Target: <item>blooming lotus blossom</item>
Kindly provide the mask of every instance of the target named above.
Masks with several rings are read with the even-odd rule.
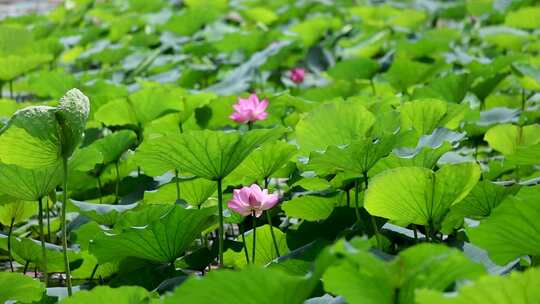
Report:
[[[278,201],[278,194],[269,194],[267,189],[262,189],[256,184],[251,185],[251,186],[233,190],[233,198],[228,203],[228,208],[244,216],[247,216],[254,213],[256,217],[260,217],[264,211],[272,208]]]
[[[295,68],[289,71],[289,77],[294,83],[299,84],[303,83],[306,71],[302,68]]]
[[[230,115],[231,119],[239,123],[253,122],[266,119],[269,113],[265,112],[268,105],[268,101],[264,98],[261,102],[256,94],[252,94],[246,99],[239,98],[237,103],[233,105],[235,112]]]

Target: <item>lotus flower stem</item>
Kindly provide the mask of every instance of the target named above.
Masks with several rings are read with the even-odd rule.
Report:
[[[357,178],[355,181],[355,211],[357,222],[360,222],[359,202],[359,181]]]
[[[219,226],[218,233],[219,261],[219,267],[223,266],[223,255],[224,235],[223,237],[224,232],[223,211],[223,207],[222,186],[222,180],[218,178],[217,182],[218,200]]]
[[[377,248],[381,249],[381,241],[379,235],[379,231],[374,216],[370,215],[370,219],[372,226],[375,238],[376,238],[377,246]],[[367,191],[368,187],[368,174],[367,172],[363,172],[364,182],[365,186],[365,190],[363,191]]]
[[[266,213],[267,220],[270,226],[270,230],[273,242],[274,247],[276,251],[277,256],[280,257],[279,247],[278,246],[276,238],[274,232],[272,223],[271,216],[268,210],[264,213]]]
[[[28,269],[29,263],[31,262],[27,261],[26,260],[25,265],[23,269],[23,274],[27,274],[26,273]]]
[[[97,177],[98,191],[99,199],[99,203],[102,204],[102,196],[103,196],[102,192],[102,188],[101,179],[99,175]]]
[[[69,297],[72,295],[72,287],[70,270],[68,253],[67,252],[67,233],[66,212],[68,196],[67,188],[68,174],[68,158],[63,156],[63,199],[61,213],[62,237],[62,241],[64,264],[65,268],[66,282]]]
[[[92,281],[96,273],[99,266],[99,265],[97,262],[93,269],[91,275],[89,279],[89,281]]]
[[[346,195],[346,203],[347,207],[350,207],[350,189],[348,189],[345,191]]]
[[[116,180],[115,191],[115,201],[117,204],[120,200],[119,199],[119,188],[120,182],[119,165],[117,160],[115,163]]]
[[[51,242],[51,233],[50,218],[49,201],[49,197],[47,197],[47,200],[45,206],[46,206],[45,211],[46,209],[47,225],[47,241],[50,242]]]
[[[179,177],[179,173],[178,169],[175,169],[175,175],[176,191],[176,200],[179,201],[180,199],[180,190]]]
[[[253,238],[252,255],[252,260],[251,260],[254,265],[255,263],[256,245],[256,218],[255,213],[254,211],[252,215],[253,231]]]
[[[10,99],[13,99],[14,96],[13,91],[13,80],[10,80],[9,83]]]
[[[245,239],[245,231],[242,224],[239,224],[239,228],[242,240],[243,245],[243,249],[245,256],[246,260],[246,264],[248,264],[250,263],[249,256]]]
[[[43,198],[41,197],[39,198],[38,199],[38,204],[39,208],[38,213],[38,217],[39,229],[41,246],[42,254],[42,270],[44,279],[44,283],[46,287],[48,284],[47,258],[47,255],[45,243],[44,225],[43,218]]]
[[[373,79],[373,77],[370,78],[370,83],[372,90],[373,95],[375,96],[376,94],[376,90],[375,85]]]
[[[272,221],[271,216],[269,212],[269,210],[265,211],[268,223],[270,226],[271,237],[272,237],[274,247],[276,251],[277,256],[280,257],[279,247],[274,233]],[[267,189],[268,189],[269,181],[268,177],[267,179],[266,177],[264,180],[264,188]]]
[[[13,258],[11,244],[12,233],[15,219],[16,218],[12,218],[10,224],[10,226],[8,232],[8,249],[9,261],[11,272],[14,272],[13,262]]]

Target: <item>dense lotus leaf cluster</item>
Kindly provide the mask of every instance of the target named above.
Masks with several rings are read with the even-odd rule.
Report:
[[[308,1],[271,0],[123,0],[115,1],[71,0],[44,14],[0,19],[0,302],[35,303],[299,303],[540,303],[540,2],[536,0],[381,1],[365,0]]]

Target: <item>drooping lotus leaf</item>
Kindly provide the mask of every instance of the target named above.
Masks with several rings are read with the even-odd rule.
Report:
[[[336,204],[335,199],[313,196],[306,195],[297,197],[289,201],[283,202],[282,208],[288,217],[293,217],[303,219],[310,221],[324,220],[331,214]]]
[[[27,238],[14,238],[13,236],[12,241],[13,259],[23,266],[27,262],[28,262],[40,268],[43,262],[42,249],[40,242],[36,240]],[[65,269],[62,251],[62,247],[51,243],[45,243],[47,254],[47,267],[49,272],[63,272]],[[80,253],[73,250],[68,250],[69,262],[77,265],[81,259]],[[0,234],[0,249],[7,251],[7,236]]]
[[[300,120],[296,126],[296,138],[303,154],[315,151],[324,150],[330,146],[339,146],[352,143],[352,141],[366,137],[366,135],[375,122],[375,116],[362,105],[357,102],[336,102],[321,105],[308,113]]]
[[[481,222],[479,226],[467,229],[467,233],[472,243],[486,249],[491,259],[498,264],[502,265],[512,260],[520,257],[524,255],[531,255],[536,256],[540,255],[540,236],[538,232],[540,229],[540,222],[537,220],[540,215],[540,202],[538,198],[540,194],[540,186],[523,187],[516,196],[510,196],[492,211],[491,215]]]
[[[22,167],[0,163],[0,187],[3,192],[15,198],[28,201],[36,201],[40,198],[46,197],[49,193],[57,187],[61,181],[62,173],[61,165],[59,163],[55,164],[51,167],[45,167],[38,169],[26,169]]]
[[[60,129],[54,114],[57,109],[53,107],[43,106],[36,106],[22,109],[18,111],[13,115],[8,123],[0,132],[0,159],[3,163],[17,165],[24,168],[30,169],[34,169],[46,167],[54,167],[59,161],[61,157],[60,139],[59,137]]]
[[[77,208],[81,214],[86,216],[93,220],[102,225],[114,225],[121,214],[133,208],[137,207],[137,203],[126,205],[94,204],[90,203],[71,200],[71,203]]]
[[[233,182],[242,181],[246,184],[262,180],[269,177],[285,165],[297,151],[297,147],[282,141],[267,142],[259,148],[253,151],[231,174],[227,180],[231,180]]]
[[[469,84],[469,74],[449,74],[449,75],[439,78],[434,79],[430,84],[415,90],[413,96],[415,99],[422,98],[431,98],[443,100],[450,103],[460,103],[464,98],[468,90]]]
[[[518,148],[531,146],[540,143],[540,124],[527,125],[522,127],[509,124],[500,124],[489,129],[485,134],[484,138],[492,148],[506,155],[515,154]]]
[[[98,258],[99,263],[119,261],[127,257],[139,258],[156,262],[172,262],[182,254],[201,233],[215,223],[214,209],[210,208],[206,208],[198,210],[194,209],[185,209],[179,205],[175,205],[167,214],[143,227],[133,227],[118,234],[101,236],[94,240],[90,247],[90,252]]]
[[[103,156],[103,163],[106,164],[117,161],[124,152],[135,143],[137,139],[137,135],[133,131],[129,130],[120,130],[102,138],[91,144],[96,146],[101,152]]]
[[[259,129],[244,133],[203,130],[199,131],[187,131],[178,138],[168,136],[149,139],[140,147],[138,159],[151,168],[153,172],[163,172],[168,166],[169,170],[179,168],[181,172],[188,172],[210,180],[219,180],[224,178],[230,173],[256,148],[265,143],[279,138],[283,132],[283,128]]]
[[[77,89],[72,89],[65,94],[58,107],[40,106],[28,107],[15,112],[6,126],[0,132],[0,159],[3,163],[16,165],[28,169],[37,169],[56,166],[63,157],[70,157],[80,141],[84,130],[89,110],[89,99]]]
[[[14,79],[52,60],[53,56],[49,54],[41,54],[37,53],[26,56],[11,55],[4,55],[0,56],[0,81],[9,81]]]
[[[388,263],[367,251],[367,240],[354,239],[349,243],[341,241],[334,245],[334,252],[342,257],[339,261],[329,268],[323,277],[324,287],[326,291],[343,296],[347,302],[352,304],[359,303],[395,303],[410,304],[415,303],[414,293],[417,288],[442,291],[451,286],[455,282],[459,280],[476,278],[484,273],[483,267],[471,261],[459,251],[442,245],[430,244],[420,244],[402,251],[399,255]]]
[[[429,134],[437,127],[445,115],[447,110],[447,105],[445,102],[438,100],[432,100],[429,99],[425,100],[417,100],[405,103],[401,109],[401,129],[404,130],[414,129],[420,134]]]
[[[76,150],[72,156],[69,161],[69,169],[73,171],[84,172],[90,171],[90,170],[94,169],[97,164],[103,163],[104,156],[102,152],[94,145],[88,145],[88,146]]]
[[[274,245],[269,225],[265,225],[257,227],[256,232],[255,265],[265,266],[278,258]],[[237,252],[230,249],[224,253],[224,264],[236,268],[243,268],[247,266],[244,250]],[[287,245],[286,236],[278,227],[273,227],[273,231],[276,238],[276,244],[277,242],[279,252],[281,256],[285,255],[290,251]],[[246,232],[245,237],[246,246],[251,265],[252,263],[253,237],[253,230]],[[242,239],[240,236],[236,240],[242,243]]]
[[[448,232],[463,220],[464,217],[476,219],[485,217],[490,215],[493,209],[497,207],[505,198],[516,193],[519,189],[519,185],[504,185],[491,182],[492,181],[484,180],[477,183],[476,185],[466,197],[460,202],[451,207],[450,211],[443,222],[443,229]]]
[[[369,173],[369,176],[373,176],[386,170],[401,167],[423,167],[433,169],[442,155],[451,150],[455,144],[464,138],[465,134],[451,131],[444,128],[437,128],[429,135],[421,135],[414,147],[407,146],[395,148],[391,154],[378,161]],[[406,145],[409,135],[405,133],[402,137],[402,144]],[[416,138],[416,134],[412,134],[412,139]]]
[[[5,226],[10,226],[12,219],[14,224],[17,224],[26,220],[36,213],[38,208],[36,202],[21,201],[14,198],[11,203],[4,204],[0,204],[0,223]]]
[[[513,272],[508,276],[494,276],[490,275],[482,276],[476,281],[459,289],[457,294],[447,295],[441,292],[430,290],[422,289],[416,290],[416,303],[423,304],[439,303],[442,304],[472,304],[495,303],[536,303],[540,298],[540,291],[536,286],[540,285],[540,268],[530,268],[524,272]]]
[[[142,287],[136,286],[125,286],[117,288],[112,288],[108,286],[99,286],[91,290],[83,290],[76,293],[73,296],[64,298],[60,303],[65,304],[77,304],[98,303],[102,303],[131,304],[150,303],[152,298],[149,292]]]
[[[476,184],[480,176],[480,169],[475,163],[464,163],[455,165],[447,165],[435,172],[429,169],[417,167],[403,167],[385,171],[373,178],[365,195],[364,206],[370,214],[394,220],[422,225],[432,225],[438,228],[450,207],[463,199]]]
[[[3,303],[11,302],[24,303],[33,303],[39,301],[42,297],[45,291],[44,285],[38,280],[22,274],[23,273],[0,272],[0,302]]]
[[[180,180],[179,184],[180,192],[180,198],[193,206],[200,206],[217,191],[217,186],[215,182],[200,178],[193,178],[195,179]],[[143,204],[174,204],[177,199],[177,189],[175,181],[162,186],[158,189],[154,191],[146,191],[144,194]]]
[[[59,123],[60,137],[60,141],[62,149],[62,153],[63,157],[70,157],[80,142],[85,128],[90,109],[89,99],[82,92],[77,89],[70,89],[60,100],[59,105],[55,114],[58,125]]]
[[[365,172],[367,173],[376,163],[380,159],[390,153],[398,141],[398,135],[389,135],[376,139],[366,138],[354,141],[350,144],[342,147],[330,146],[324,153],[314,152],[310,154],[308,168],[317,171],[331,171],[329,172],[342,171],[360,175]]]

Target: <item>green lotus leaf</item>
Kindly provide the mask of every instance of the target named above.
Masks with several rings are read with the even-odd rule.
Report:
[[[86,172],[94,169],[97,164],[102,164],[104,161],[104,156],[102,152],[96,145],[88,145],[83,148],[77,149],[69,161],[69,169],[73,171]]]
[[[518,146],[513,154],[506,156],[507,164],[512,165],[538,165],[538,155],[540,155],[540,142],[533,145],[525,146]]]
[[[506,186],[486,180],[484,180],[477,183],[476,185],[466,197],[460,202],[451,207],[450,211],[443,223],[443,227],[445,231],[449,231],[457,225],[465,217],[476,219],[483,218],[489,216],[494,208],[501,204],[505,198],[518,192],[520,186],[514,185],[510,185]]]
[[[200,178],[194,178],[196,179],[179,180],[180,198],[192,206],[199,206],[206,202],[217,190],[217,186],[215,182]],[[174,204],[177,200],[178,195],[175,181],[170,183],[162,186],[154,191],[146,191],[144,195],[143,204]]]
[[[137,203],[126,205],[94,204],[90,203],[71,200],[71,204],[75,206],[82,215],[84,215],[102,225],[107,225],[111,226],[115,224],[122,213],[137,207]]]
[[[202,279],[195,277],[190,278],[179,287],[170,295],[164,299],[164,304],[181,303],[188,303],[209,304],[218,302],[224,304],[234,304],[238,303],[255,304],[301,304],[309,297],[319,279],[320,274],[316,272],[307,277],[293,276],[278,270],[269,269],[251,265],[240,271],[220,270],[211,272]]]
[[[294,217],[311,221],[323,220],[329,217],[333,210],[336,204],[335,200],[331,198],[327,198],[307,195],[297,197],[289,201],[283,202],[282,208],[286,214],[290,217]]]
[[[524,7],[520,9],[512,12],[509,12],[505,19],[505,24],[512,27],[527,29],[534,30],[540,28],[540,20],[537,18],[540,14],[540,8],[536,7]]]
[[[290,161],[293,156],[297,151],[296,147],[283,141],[275,141],[265,143],[259,148],[253,151],[229,176],[226,181],[226,183],[229,181],[234,182],[241,181],[245,184],[261,181],[272,176],[277,171],[283,167],[286,163]]]
[[[523,63],[514,63],[512,66],[517,75],[520,77],[520,82],[525,89],[534,90],[540,90],[540,69],[531,65]]]
[[[96,145],[101,152],[103,156],[103,163],[106,164],[117,161],[125,151],[133,145],[134,145],[137,140],[137,136],[134,131],[128,130],[120,130],[122,131],[115,132],[96,141],[91,145]]]
[[[36,240],[27,238],[18,238],[12,237],[12,247],[14,260],[23,265],[28,262],[34,266],[41,267],[43,262],[42,257],[42,248],[40,242]],[[47,257],[47,268],[49,272],[62,272],[65,270],[62,250],[62,247],[51,243],[46,243]],[[68,255],[71,263],[78,264],[82,257],[81,257],[79,253],[72,250],[68,250]],[[7,237],[0,233],[0,249],[7,251]]]
[[[282,135],[283,129],[279,128],[273,129],[260,129],[247,132],[244,134],[237,132],[230,132],[203,130],[204,131],[188,131],[184,133],[178,138],[173,138],[167,137],[157,138],[154,144],[150,143],[148,145],[154,145],[152,158],[163,163],[170,163],[173,167],[181,169],[180,172],[189,172],[197,176],[212,180],[219,180],[224,178],[230,173],[255,149],[265,143],[279,138]]]
[[[55,115],[56,108],[45,106],[37,106],[23,109],[16,112],[5,127],[0,132],[0,159],[3,163],[16,165],[28,169],[36,169],[46,167],[53,167],[59,163],[61,156],[60,137],[59,139],[60,128],[56,120]]]
[[[0,81],[10,81],[50,61],[54,58],[49,54],[43,54],[35,53],[27,56],[9,55],[0,56]]]
[[[326,72],[335,79],[342,79],[346,80],[355,79],[371,79],[375,73],[379,70],[379,66],[378,62],[368,58],[354,58],[340,61],[333,67]]]
[[[138,122],[132,107],[125,98],[120,98],[108,102],[97,109],[94,115],[95,120],[104,124],[108,126],[123,126],[130,125],[137,126]]]
[[[265,266],[278,258],[274,245],[269,225],[258,226],[256,230],[256,239],[255,262],[256,265]],[[247,266],[244,250],[237,252],[229,248],[224,254],[225,265],[237,268],[243,268]],[[280,255],[285,255],[290,251],[287,245],[286,236],[278,227],[273,227],[273,230]],[[250,260],[250,264],[253,264],[252,260],[253,242],[253,230],[246,232],[245,237],[246,246],[248,254]],[[238,237],[235,241],[242,242],[242,238]]]
[[[198,210],[190,209],[185,209],[177,204],[164,216],[144,227],[134,227],[119,234],[101,236],[94,240],[90,248],[90,252],[98,258],[99,263],[119,261],[127,257],[139,258],[156,262],[172,262],[182,254],[201,233],[215,223],[214,209],[208,208]]]
[[[398,141],[398,136],[394,135],[388,135],[374,140],[369,138],[354,141],[349,145],[342,147],[330,146],[324,153],[314,152],[310,154],[308,168],[318,172],[323,171],[328,171],[332,172],[341,171],[359,174],[366,173],[382,158],[390,154],[392,150]]]
[[[500,124],[489,129],[485,134],[484,138],[492,148],[506,155],[514,154],[520,147],[528,147],[540,143],[540,124],[529,125],[522,127],[509,124]]]
[[[59,68],[58,70],[46,71],[40,71],[30,74],[27,81],[30,91],[41,97],[50,97],[54,99],[61,98],[64,94],[66,92],[77,85],[77,80],[73,75],[69,74]]]
[[[300,39],[306,47],[309,47],[316,43],[324,34],[327,30],[338,29],[341,25],[341,20],[330,16],[321,15],[321,16],[314,17],[301,22],[294,25],[290,28],[290,31],[298,35]]]
[[[537,198],[540,193],[540,186],[523,187],[515,197],[510,196],[492,211],[491,215],[481,222],[479,226],[467,229],[467,233],[472,243],[487,250],[491,259],[498,264],[502,265],[512,260],[520,257],[524,255],[531,255],[536,256],[540,255],[540,237],[537,232],[540,230],[540,223],[536,220],[540,214],[540,204]]]
[[[100,303],[113,302],[117,304],[131,304],[150,303],[152,298],[149,292],[142,287],[136,286],[125,286],[117,288],[112,288],[108,286],[99,286],[91,290],[85,290],[77,292],[73,296],[64,298],[60,303],[65,304],[77,304]]]
[[[537,302],[540,298],[540,292],[537,287],[540,283],[540,268],[531,268],[523,272],[513,272],[507,276],[483,276],[471,284],[461,287],[457,294],[453,294],[449,297],[443,293],[431,290],[422,289],[416,290],[416,303],[423,304],[439,303],[442,304],[480,304],[488,302],[495,303],[532,303]]]
[[[298,123],[296,127],[296,138],[303,154],[315,151],[324,150],[330,146],[339,146],[349,144],[355,140],[364,138],[375,122],[375,116],[359,103],[347,102],[325,103],[308,113]]]
[[[83,133],[84,132],[90,109],[90,105],[89,100],[82,92],[77,89],[70,89],[60,100],[58,110],[55,114],[59,125],[62,151],[62,155],[65,157],[70,157],[81,141]]]
[[[427,64],[403,58],[399,58],[394,60],[394,61],[390,68],[385,75],[392,86],[398,91],[403,92],[413,85],[424,82],[435,73],[441,67],[437,64]]]
[[[9,165],[0,163],[0,186],[3,192],[17,199],[36,202],[40,198],[45,197],[60,184],[62,173],[61,165],[57,164],[51,167],[30,170],[14,165]]]
[[[0,275],[0,302],[4,303],[13,301],[19,303],[33,303],[39,301],[42,297],[45,291],[45,287],[40,281],[19,273],[1,272]]]
[[[30,48],[34,40],[32,33],[30,31],[23,27],[7,25],[2,25],[0,28],[0,40],[2,43],[0,46],[0,55],[7,55],[17,53],[21,55],[25,54],[26,50]]]
[[[401,109],[401,126],[402,130],[408,130],[413,129],[417,131],[419,135],[425,134],[429,134],[434,131],[435,128],[441,126],[440,124],[447,113],[448,107],[446,102],[438,100],[429,99],[425,100],[417,100],[405,103]]]
[[[77,89],[71,89],[62,98],[58,107],[40,106],[27,107],[16,112],[5,127],[0,132],[0,159],[3,163],[16,165],[28,169],[38,169],[46,167],[54,167],[61,161],[62,157],[70,157],[82,138],[89,110],[89,99]]]
[[[414,289],[422,288],[433,290],[442,291],[452,286],[456,281],[476,278],[484,273],[483,267],[471,261],[462,253],[455,249],[451,249],[443,245],[429,244],[420,244],[402,251],[399,255],[389,262],[385,262],[366,250],[365,245],[357,243],[368,243],[365,240],[352,239],[351,243],[339,242],[334,245],[334,252],[342,256],[341,260],[329,268],[323,277],[324,286],[325,290],[334,294],[343,296],[348,303],[415,303]]]
[[[449,75],[439,78],[434,79],[430,84],[414,90],[414,99],[427,98],[439,99],[451,103],[460,103],[464,99],[469,87],[469,74],[449,74]]]
[[[450,208],[461,200],[470,192],[477,182],[480,176],[480,168],[475,164],[469,163],[454,165],[447,165],[435,172],[429,169],[417,167],[403,167],[385,171],[373,178],[365,195],[364,206],[370,214],[394,220],[422,225],[428,225],[438,228]]]
[[[9,226],[13,219],[13,223],[16,224],[26,221],[29,218],[37,213],[37,204],[34,202],[22,201],[15,199],[11,199],[12,202],[5,204],[0,204],[0,223],[5,226]]]

